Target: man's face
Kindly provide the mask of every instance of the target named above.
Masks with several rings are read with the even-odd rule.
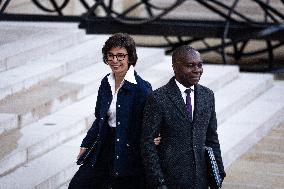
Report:
[[[203,72],[203,70],[202,66],[203,62],[200,55],[197,51],[191,51],[177,58],[173,63],[173,67],[175,75],[175,77],[180,83],[186,87],[189,87],[194,85],[198,83]]]

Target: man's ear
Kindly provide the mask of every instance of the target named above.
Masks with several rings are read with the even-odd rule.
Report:
[[[173,71],[175,72],[176,68],[176,66],[173,62],[172,67]]]

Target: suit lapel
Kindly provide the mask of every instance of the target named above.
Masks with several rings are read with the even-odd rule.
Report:
[[[179,89],[175,82],[174,76],[169,82],[167,85],[167,93],[169,97],[172,102],[177,108],[179,111],[187,121],[190,121],[186,107],[186,106],[183,99]]]
[[[202,90],[200,85],[198,84],[196,85],[195,86],[195,91],[194,96],[195,94],[194,99],[195,99],[194,110],[193,122],[197,122],[198,119],[199,121],[200,116],[202,116],[205,105],[206,107],[205,101],[206,103],[205,99],[205,95],[203,94],[203,90]]]

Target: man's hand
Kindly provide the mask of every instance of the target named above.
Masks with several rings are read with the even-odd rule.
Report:
[[[77,157],[77,161],[83,153],[87,150],[87,148],[81,147],[79,153]]]
[[[161,141],[161,138],[159,133],[159,136],[156,138],[154,140],[155,145],[159,145]]]

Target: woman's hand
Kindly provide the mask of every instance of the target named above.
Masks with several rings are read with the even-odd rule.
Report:
[[[79,153],[77,157],[77,161],[83,153],[87,150],[87,148],[81,147]]]
[[[161,138],[159,133],[159,136],[156,138],[154,140],[155,145],[159,145],[161,141]]]

